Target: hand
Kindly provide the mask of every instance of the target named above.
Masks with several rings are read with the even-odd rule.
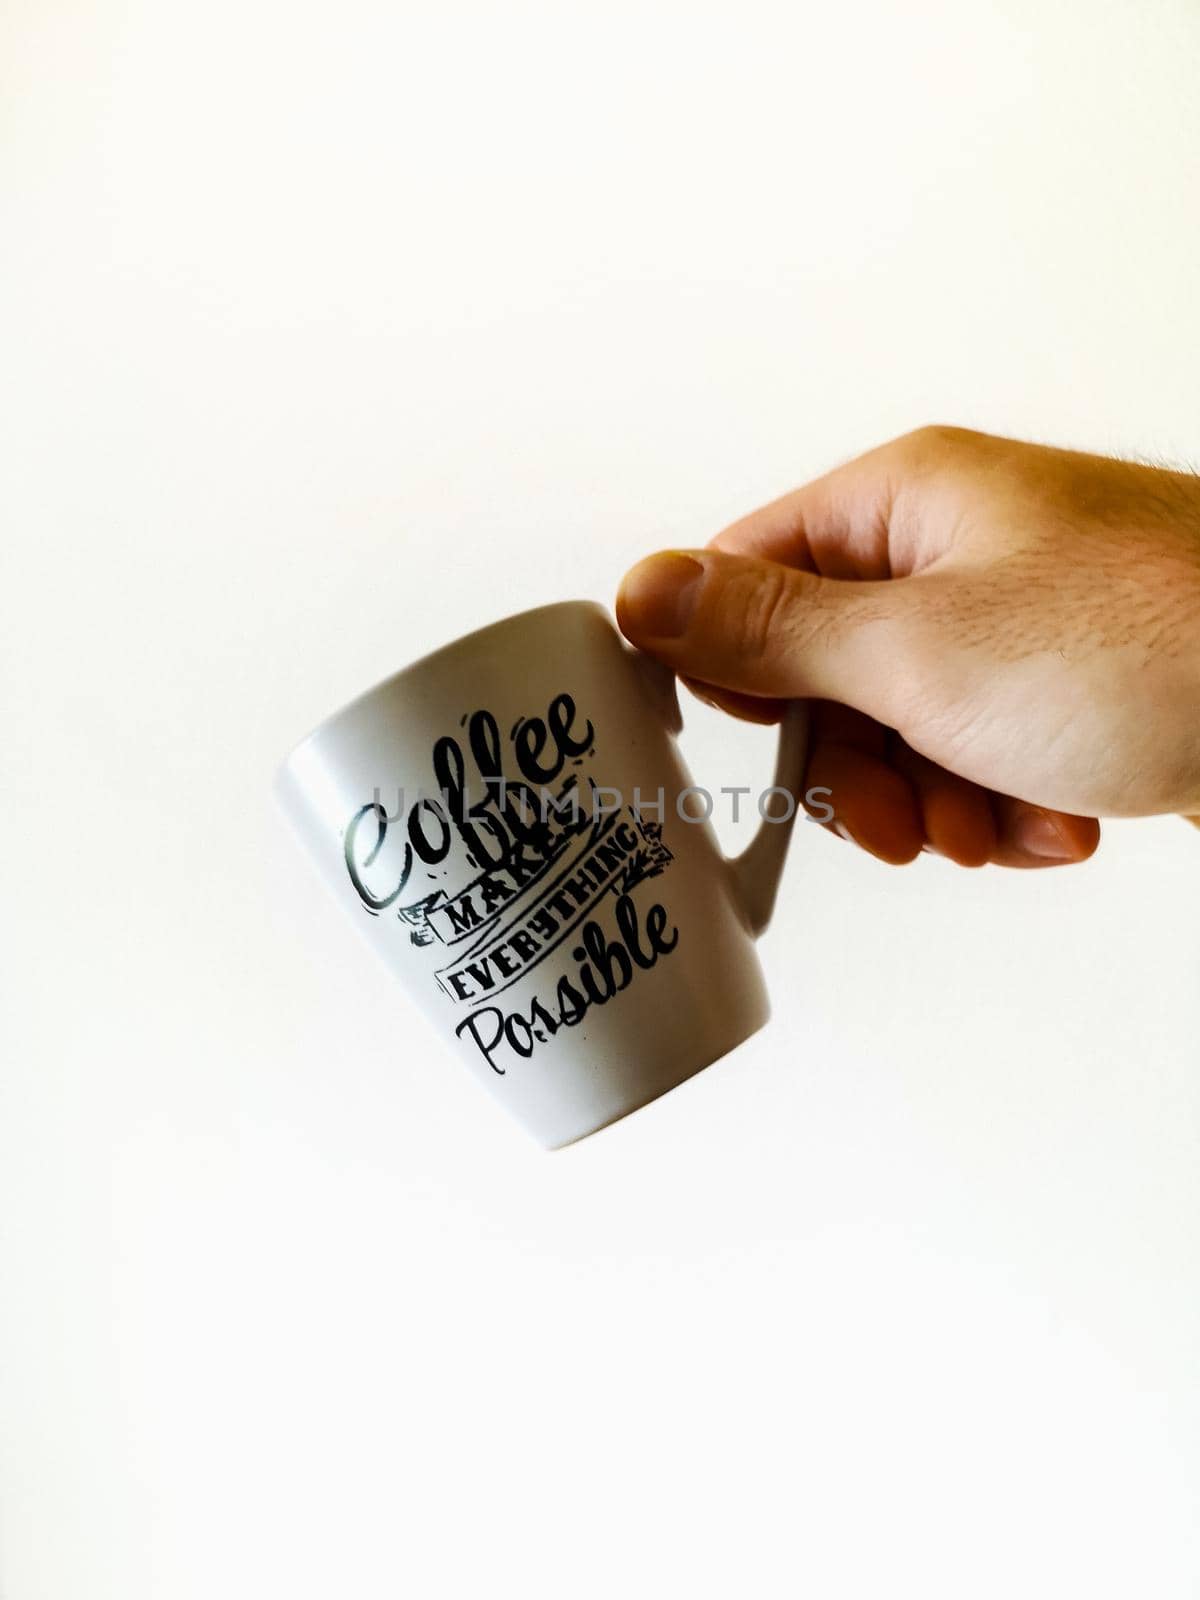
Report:
[[[630,641],[675,669],[703,699],[751,720],[777,721],[783,698],[813,697],[814,723],[806,785],[829,787],[838,831],[888,862],[907,862],[926,847],[964,865],[1047,866],[1085,859],[1097,847],[1100,817],[1200,810],[1200,481],[1191,475],[935,426],[886,444],[764,508],[719,534],[707,550],[653,555],[627,573],[618,601],[618,622]]]

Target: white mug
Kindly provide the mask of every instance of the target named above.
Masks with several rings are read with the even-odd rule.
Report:
[[[509,617],[437,650],[368,691],[319,727],[288,756],[276,780],[280,803],[327,882],[415,1001],[489,1091],[546,1149],[567,1145],[628,1114],[694,1075],[755,1033],[769,1017],[766,990],[754,943],[773,905],[803,772],[805,721],[799,705],[784,720],[774,785],[757,799],[763,821],[750,847],[734,861],[723,857],[708,821],[712,799],[691,783],[674,740],[681,722],[671,674],[626,646],[601,605],[566,601]]]

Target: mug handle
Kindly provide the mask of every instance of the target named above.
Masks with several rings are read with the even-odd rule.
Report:
[[[792,811],[786,819],[762,820],[755,835],[742,852],[728,860],[736,894],[755,938],[764,932],[772,915],[796,819],[800,813],[809,735],[809,709],[807,701],[797,700],[789,703],[779,727],[773,786],[787,791],[793,798]]]
[[[773,786],[790,791],[795,803],[788,819],[762,820],[754,837],[740,854],[726,859],[736,897],[754,937],[763,934],[772,915],[795,822],[800,809],[809,737],[809,705],[805,700],[790,701],[779,728]],[[663,664],[626,646],[643,676],[644,683],[671,735],[679,735],[683,722],[675,674]]]

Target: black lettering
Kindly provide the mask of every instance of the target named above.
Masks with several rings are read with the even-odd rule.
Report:
[[[582,1021],[588,1009],[588,1004],[585,998],[574,986],[568,977],[564,976],[559,981],[556,991],[560,1018],[565,1026],[574,1026]]]
[[[459,1000],[465,1001],[473,998],[473,991],[467,987],[465,977],[460,973],[451,973],[447,975],[447,980],[451,985]]]
[[[493,1056],[505,1033],[503,1012],[498,1008],[488,1006],[475,1012],[458,1024],[455,1034],[460,1038],[468,1031],[492,1069],[499,1075],[504,1075],[507,1069],[496,1064]]]
[[[513,889],[501,879],[495,876],[488,876],[483,879],[480,888],[485,912],[489,914],[513,895]]]
[[[595,737],[593,724],[588,720],[583,731],[577,735],[572,733],[572,727],[576,714],[576,704],[571,694],[558,694],[551,702],[548,711],[548,719],[558,747],[564,756],[571,757],[582,755],[592,747]]]
[[[552,938],[558,929],[558,923],[548,910],[542,909],[528,918],[528,927],[541,938],[548,940]]]
[[[450,921],[454,938],[460,937],[482,922],[469,893],[455,902],[447,902],[443,908]]]
[[[410,844],[405,844],[399,884],[391,894],[381,897],[371,894],[361,876],[361,872],[371,866],[383,845],[388,829],[386,812],[372,802],[362,807],[352,818],[345,832],[344,845],[345,862],[353,886],[368,909],[377,913],[393,904],[405,888],[412,870],[413,854]],[[359,828],[367,814],[377,819],[378,831],[374,845],[359,866],[355,860],[357,839]]]
[[[514,976],[519,969],[511,960],[505,952],[503,945],[499,945],[491,951],[488,958],[495,966],[502,977],[507,978]]]
[[[504,1031],[507,1042],[520,1056],[527,1058],[532,1055],[534,1046],[532,1025],[518,1013],[513,1013],[506,1018]]]
[[[649,908],[646,920],[646,927],[654,954],[668,954],[676,948],[679,937],[678,928],[672,928],[669,932],[665,932],[667,921],[667,912],[661,904],[656,903]]]

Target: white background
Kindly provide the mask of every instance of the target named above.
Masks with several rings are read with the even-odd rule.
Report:
[[[0,1125],[0,1589],[7,1600],[209,1600],[473,1596],[1181,1597],[1200,1593],[1200,839],[1175,818],[1111,826],[1095,861],[1065,874],[962,873],[932,858],[895,872],[803,827],[764,954],[777,1010],[771,1028],[732,1058],[621,1126],[551,1158],[528,1146],[422,1027],[337,914],[272,813],[268,779],[288,745],[345,698],[443,639],[508,611],[567,596],[611,597],[623,568],[654,547],[702,542],[728,520],[873,442],[934,419],[1176,461],[1200,456],[1200,14],[1193,3],[466,4],[11,0],[3,27],[3,999]],[[688,708],[691,766],[710,787],[766,775],[771,738]]]

